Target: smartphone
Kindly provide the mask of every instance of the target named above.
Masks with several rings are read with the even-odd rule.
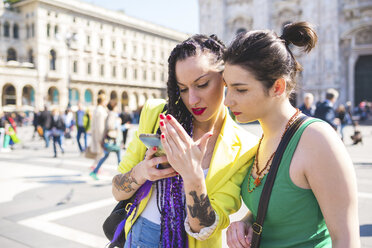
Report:
[[[145,145],[148,149],[152,148],[152,147],[156,146],[158,149],[154,156],[161,156],[165,155],[165,151],[164,151],[161,143],[160,136],[159,134],[141,134],[140,133],[139,138]],[[158,164],[156,168],[159,169],[164,169],[169,167],[171,166],[167,163],[168,164]]]

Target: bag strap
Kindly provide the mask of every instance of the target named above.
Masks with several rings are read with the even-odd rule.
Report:
[[[253,233],[251,244],[251,248],[258,248],[260,244],[262,231],[264,222],[265,216],[267,212],[269,200],[278,170],[280,164],[285,150],[288,144],[295,133],[298,129],[308,117],[304,115],[295,120],[293,124],[288,128],[279,144],[274,157],[262,191],[259,203],[258,208],[257,216],[255,221],[252,225]]]

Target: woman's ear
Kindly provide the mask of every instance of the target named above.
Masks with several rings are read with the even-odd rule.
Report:
[[[284,78],[280,78],[278,79],[277,79],[272,87],[272,94],[274,97],[278,97],[282,95],[282,94],[286,92],[286,82]]]

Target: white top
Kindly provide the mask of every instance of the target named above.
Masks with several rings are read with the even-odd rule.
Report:
[[[152,222],[160,225],[161,223],[161,216],[157,206],[156,193],[156,184],[153,188],[152,194],[144,210],[141,215],[141,217],[143,217],[147,219]],[[206,178],[209,168],[204,170],[203,169],[204,175],[205,179]]]

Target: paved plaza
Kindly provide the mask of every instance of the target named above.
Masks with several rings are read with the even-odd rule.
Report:
[[[66,153],[54,159],[52,147],[44,148],[44,142],[38,138],[32,141],[32,127],[20,128],[19,135],[23,142],[10,152],[0,152],[0,248],[24,248],[28,247],[37,248],[85,248],[92,247],[103,248],[108,243],[102,231],[102,223],[113,208],[116,203],[111,194],[111,179],[116,173],[116,155],[112,154],[103,166],[99,175],[100,180],[95,181],[88,176],[93,162],[79,153],[76,141],[70,139],[65,141]],[[345,143],[354,163],[358,181],[359,212],[362,247],[372,247],[372,184],[372,126],[361,126],[364,137],[364,145],[350,146],[351,141],[347,138]],[[258,124],[243,125],[248,130],[260,135],[261,131]],[[233,215],[231,219],[240,219],[244,214],[245,209],[243,207],[239,212]],[[345,127],[346,137],[349,137],[352,131],[352,127]],[[134,128],[129,132],[130,138],[133,134]]]

